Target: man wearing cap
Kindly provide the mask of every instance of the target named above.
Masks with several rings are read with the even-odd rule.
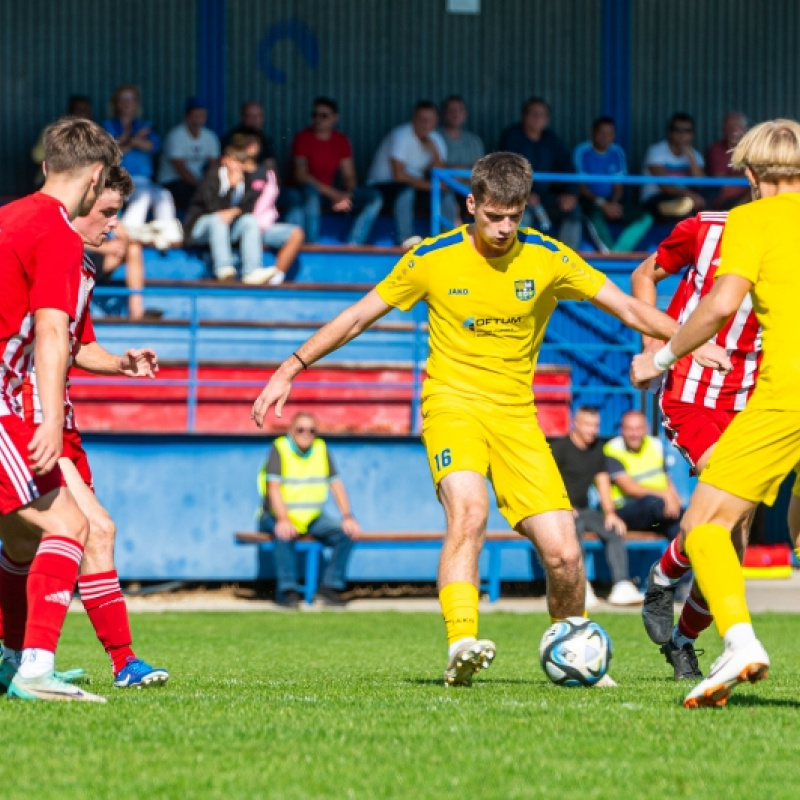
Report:
[[[220,157],[220,143],[217,134],[205,127],[207,110],[203,101],[196,97],[190,97],[185,103],[183,123],[172,129],[167,136],[161,156],[158,177],[159,182],[169,190],[173,196],[176,208],[180,211],[185,211],[208,166]]]

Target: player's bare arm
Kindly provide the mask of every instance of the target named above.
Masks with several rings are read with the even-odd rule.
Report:
[[[305,368],[354,339],[391,310],[391,306],[387,305],[374,289],[363,298],[346,309],[330,322],[325,325],[281,364],[254,403],[251,416],[258,427],[262,427],[266,414],[273,405],[276,416],[281,417],[283,407],[290,394],[293,379]]]
[[[657,284],[669,277],[669,273],[659,266],[656,260],[656,253],[649,256],[635,269],[631,276],[631,295],[653,307],[657,307]],[[647,350],[660,347],[662,343],[657,339],[643,334],[643,349]]]
[[[156,353],[150,349],[130,349],[120,356],[112,354],[95,341],[87,344],[82,344],[75,356],[75,364],[81,369],[91,373],[99,375],[154,378],[159,367]]]
[[[736,275],[722,275],[716,279],[711,290],[700,302],[694,311],[668,344],[670,360],[674,361],[691,352],[701,344],[717,334],[724,326],[727,321],[738,309],[752,287],[752,283],[743,277]],[[647,382],[661,373],[672,364],[664,364],[659,358],[659,353],[642,353],[634,358],[631,367],[631,379],[636,383]]]
[[[62,451],[62,431],[64,423],[64,394],[69,352],[69,315],[57,309],[43,308],[35,311],[35,340],[34,361],[43,419],[42,424],[38,426],[29,446],[30,465],[35,474],[46,474],[54,468]]]

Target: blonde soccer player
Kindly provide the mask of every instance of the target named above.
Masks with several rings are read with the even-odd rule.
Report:
[[[783,479],[800,463],[800,361],[796,354],[797,307],[800,302],[800,275],[795,264],[800,246],[800,123],[779,119],[759,124],[746,134],[731,154],[734,168],[743,168],[752,188],[754,203],[730,211],[722,242],[721,261],[713,288],[701,301],[675,337],[660,351],[635,357],[631,377],[637,382],[654,378],[697,345],[715,335],[740,306],[749,292],[762,330],[763,359],[754,393],[748,404],[723,433],[705,469],[683,520],[686,552],[725,646],[724,652],[712,666],[709,675],[688,693],[683,705],[690,708],[725,705],[732,688],[745,681],[755,682],[766,678],[771,660],[755,634],[746,603],[744,581],[731,538],[731,530],[761,502],[773,504]]]
[[[497,651],[493,641],[478,638],[479,559],[488,515],[487,475],[494,488],[500,510],[513,528],[533,542],[547,575],[549,612],[554,619],[583,615],[586,584],[582,556],[567,492],[538,422],[532,390],[532,375],[549,317],[560,300],[589,300],[630,326],[657,338],[668,338],[679,327],[672,318],[625,294],[561,242],[520,226],[532,182],[531,165],[519,155],[502,152],[479,158],[473,169],[467,207],[476,222],[423,242],[400,260],[391,273],[371,292],[317,332],[280,366],[254,404],[253,417],[260,427],[272,405],[279,416],[295,378],[304,369],[360,334],[394,307],[407,311],[419,301],[428,303],[430,327],[430,353],[423,395],[423,437],[433,481],[445,511],[447,530],[438,569],[438,587],[448,640],[448,661],[443,680],[450,685],[468,685],[477,671],[490,665]],[[714,364],[727,361],[724,351],[710,345],[706,350]]]

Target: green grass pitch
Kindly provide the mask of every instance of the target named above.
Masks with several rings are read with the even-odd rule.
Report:
[[[109,697],[108,705],[1,702],[3,785],[8,797],[87,798],[450,798],[794,798],[798,794],[800,730],[800,660],[797,655],[797,618],[786,614],[756,617],[756,627],[774,661],[769,681],[735,691],[726,709],[685,710],[679,705],[687,686],[675,683],[656,648],[647,640],[637,615],[597,615],[616,646],[611,672],[621,687],[607,690],[562,689],[547,683],[537,661],[538,641],[549,620],[543,615],[485,614],[480,633],[498,642],[498,659],[470,688],[446,688],[440,683],[444,662],[444,625],[436,614],[364,613],[166,613],[132,617],[139,654],[171,669],[172,679],[164,690],[114,691],[106,659],[84,615],[70,614],[59,654],[59,667],[86,666],[93,690]],[[715,633],[703,635],[710,653],[700,660],[706,670],[721,648]]]

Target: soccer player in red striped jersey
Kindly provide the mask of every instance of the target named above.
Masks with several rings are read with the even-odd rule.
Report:
[[[115,525],[94,494],[91,470],[75,421],[74,409],[67,390],[64,400],[64,449],[59,464],[67,485],[89,522],[89,535],[85,546],[78,583],[83,603],[98,636],[111,661],[116,685],[121,688],[163,685],[169,677],[166,669],[153,667],[134,654],[127,611],[114,563]],[[76,317],[70,323],[70,363],[95,374],[135,377],[153,377],[158,368],[155,353],[150,350],[129,350],[122,356],[111,355],[96,340],[89,310],[96,279],[96,269],[92,260],[84,254]],[[111,167],[104,190],[88,215],[76,219],[74,225],[86,245],[99,246],[116,227],[118,214],[126,197],[133,192],[133,181],[122,167]],[[43,420],[34,368],[23,389],[22,412],[26,423],[36,426]],[[7,686],[13,674],[13,663],[19,654],[7,648],[6,659],[0,666],[0,683]],[[9,523],[0,522],[0,530]]]
[[[8,690],[9,697],[30,700],[64,700],[104,702],[101,698],[57,678],[54,671],[56,648],[78,574],[89,524],[69,491],[57,462],[63,448],[64,396],[70,344],[69,324],[76,314],[83,246],[71,220],[90,211],[103,187],[108,169],[119,162],[121,153],[111,137],[91,121],[66,118],[52,124],[44,131],[46,180],[41,191],[0,208],[0,386],[0,512],[24,523],[41,540],[31,564],[19,558],[23,540],[17,530],[2,531],[3,548],[0,552],[0,606],[5,623],[6,642],[22,656]],[[20,417],[24,387],[36,362],[43,422],[34,429]]]
[[[761,359],[761,334],[750,296],[747,295],[736,313],[713,340],[729,353],[732,369],[727,373],[703,367],[689,356],[683,358],[664,376],[660,389],[660,404],[666,433],[689,463],[695,475],[703,471],[719,438],[739,411],[743,410],[754,389]],[[712,287],[720,256],[720,246],[728,212],[702,212],[679,223],[654,254],[644,261],[632,274],[632,294],[655,306],[657,283],[671,275],[684,274],[666,312],[682,324]],[[700,633],[711,625],[712,618],[705,600],[695,582],[683,608],[677,624],[673,627],[673,608],[676,584],[691,568],[683,549],[685,533],[672,541],[663,556],[651,569],[642,614],[646,630],[673,667],[675,679],[702,678],[694,645]],[[744,550],[750,517],[735,531],[735,540],[740,556]],[[655,340],[645,340],[645,347],[658,349],[661,345]]]

